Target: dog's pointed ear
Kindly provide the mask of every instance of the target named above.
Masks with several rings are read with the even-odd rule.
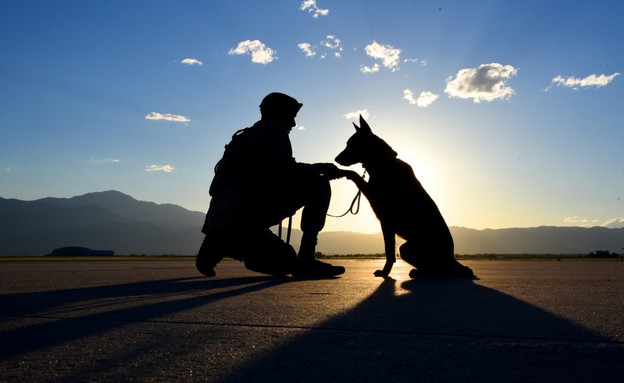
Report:
[[[354,122],[352,123],[356,131],[359,131],[360,130],[360,126],[359,128]]]
[[[366,121],[364,119],[360,113],[360,128],[367,132],[373,133],[370,127]]]

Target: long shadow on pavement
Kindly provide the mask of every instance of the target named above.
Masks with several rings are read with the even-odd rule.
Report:
[[[310,330],[303,330],[289,342],[241,367],[228,382],[277,381],[316,382],[321,381],[460,382],[517,382],[540,381],[609,382],[620,381],[624,373],[624,349],[621,343],[604,338],[566,320],[513,297],[467,280],[412,280],[403,282],[398,289],[394,280],[386,279],[376,291],[353,310],[319,324]]]
[[[0,321],[7,322],[16,318],[44,319],[43,323],[37,323],[0,332],[3,347],[0,347],[0,361],[32,352],[52,347],[73,340],[84,338],[125,326],[131,323],[155,321],[162,317],[199,307],[220,300],[268,288],[285,282],[286,280],[260,276],[214,280],[208,280],[204,278],[182,278],[139,282],[126,284],[31,293],[10,294],[0,295],[0,306],[2,310]],[[209,293],[218,288],[228,290]]]

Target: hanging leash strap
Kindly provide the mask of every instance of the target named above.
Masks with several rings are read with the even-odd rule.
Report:
[[[361,196],[362,192],[361,192],[358,187],[358,191],[353,199],[349,208],[346,212],[340,215],[337,215],[327,214],[327,216],[335,218],[340,218],[345,216],[350,213],[355,216],[359,211],[360,207]],[[362,175],[362,179],[365,179],[366,174],[366,170],[365,169]]]
[[[345,216],[350,213],[354,215],[358,214],[360,208],[360,204],[362,192],[358,187],[358,191],[355,196],[350,205],[349,209],[344,213],[340,215],[333,215],[328,213],[327,216],[335,218],[340,218]],[[288,216],[288,222],[286,238],[286,244],[290,243],[292,224],[292,216]],[[278,226],[278,235],[281,240],[282,237],[282,221]],[[362,179],[365,179],[366,173],[365,169],[362,175]]]

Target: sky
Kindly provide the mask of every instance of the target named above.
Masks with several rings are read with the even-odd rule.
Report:
[[[458,1],[445,0],[395,1],[338,0],[210,1],[66,1],[4,0],[0,18],[0,197],[31,200],[47,197],[70,197],[96,191],[118,190],[139,200],[177,204],[190,210],[206,212],[210,201],[208,191],[214,168],[233,132],[259,120],[259,103],[265,95],[276,90],[291,95],[304,104],[291,137],[295,158],[302,163],[332,162],[354,130],[351,123],[362,113],[376,134],[386,140],[411,167],[440,209],[448,224],[478,229],[543,226],[624,226],[624,26],[624,1]],[[326,231],[380,232],[379,224],[365,200],[358,215],[327,219]],[[345,212],[357,190],[349,180],[332,181],[331,215]]]

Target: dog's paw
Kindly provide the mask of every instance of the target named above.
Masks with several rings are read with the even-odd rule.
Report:
[[[341,174],[339,175],[353,181],[355,180],[358,180],[362,178],[359,174],[354,171],[351,170],[341,169]]]
[[[374,273],[375,276],[378,277],[387,277],[389,275],[389,271],[383,270],[376,270]]]

